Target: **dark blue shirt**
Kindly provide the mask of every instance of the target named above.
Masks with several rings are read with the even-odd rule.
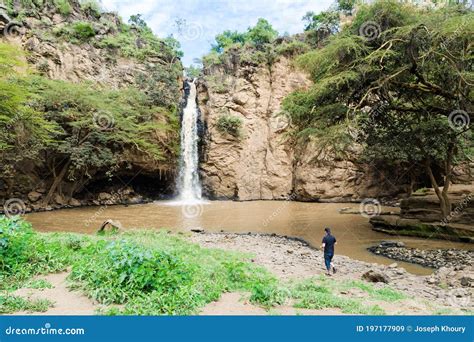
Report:
[[[334,246],[336,242],[336,238],[334,236],[330,235],[326,235],[322,240],[322,244],[323,242],[325,245],[324,250],[324,254],[334,254]]]

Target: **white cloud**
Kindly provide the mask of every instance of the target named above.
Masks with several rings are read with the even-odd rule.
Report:
[[[318,12],[327,9],[334,2],[331,0],[221,0],[101,0],[104,9],[111,11],[116,11],[127,20],[130,15],[139,13],[143,15],[148,24],[158,36],[165,37],[171,34],[180,41],[185,55],[183,61],[186,65],[191,63],[194,58],[198,58],[208,52],[215,35],[227,29],[242,31],[256,23],[259,17],[266,18],[281,34],[287,32],[291,34],[301,32],[303,28],[302,17],[308,11]],[[189,29],[179,34],[176,23],[177,18],[186,20]]]

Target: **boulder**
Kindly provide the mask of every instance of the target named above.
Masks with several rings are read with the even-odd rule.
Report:
[[[390,282],[390,278],[385,274],[379,271],[371,270],[368,271],[362,275],[362,279],[367,281],[370,282],[376,283],[379,282],[388,283]]]
[[[58,205],[62,207],[63,206],[67,205],[68,202],[64,195],[58,194],[56,194],[54,198],[54,202]]]
[[[81,206],[81,202],[78,200],[74,198],[71,198],[69,201],[69,205],[74,206],[72,207],[77,207]]]
[[[104,201],[108,200],[112,198],[112,195],[108,193],[104,192],[100,192],[102,193],[99,193],[98,198],[100,201]]]
[[[32,191],[27,195],[29,200],[32,202],[37,202],[42,196],[43,195],[39,192],[35,191]]]

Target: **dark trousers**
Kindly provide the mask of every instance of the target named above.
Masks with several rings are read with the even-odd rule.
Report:
[[[325,252],[324,257],[325,265],[327,270],[329,271],[330,269],[331,262],[334,255],[333,253],[329,254],[326,254]]]

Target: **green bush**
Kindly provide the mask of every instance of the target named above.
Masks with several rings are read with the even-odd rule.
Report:
[[[64,270],[71,263],[72,253],[72,249],[68,248],[67,244],[67,240],[54,239],[50,239],[48,235],[44,235],[34,232],[30,224],[19,217],[8,218],[4,216],[0,216],[0,290],[21,287],[24,281],[37,274],[45,274]]]
[[[282,45],[277,46],[276,50],[278,54],[290,57],[292,56],[299,55],[305,53],[310,50],[310,46],[302,41],[294,40],[293,41],[281,44]]]
[[[0,274],[12,274],[19,266],[28,262],[30,255],[30,248],[34,234],[31,225],[23,221],[18,217],[14,217],[10,219],[4,216],[0,216]]]
[[[89,247],[85,253],[89,262],[80,261],[74,265],[71,280],[82,281],[84,290],[93,294],[93,298],[102,303],[109,304],[113,303],[122,304],[136,297],[156,292],[162,295],[168,295],[175,292],[181,287],[189,286],[192,279],[192,270],[184,264],[179,257],[157,250],[151,250],[130,242],[122,240],[115,242],[102,241]]]
[[[69,1],[70,0],[53,0],[54,4],[58,10],[62,15],[69,15],[72,11],[72,7]]]
[[[239,137],[241,133],[241,129],[243,124],[243,120],[238,117],[232,115],[226,114],[227,115],[222,115],[218,118],[217,123],[217,129],[222,133],[226,133],[231,135],[235,137]]]
[[[95,36],[96,33],[94,29],[90,23],[86,22],[77,22],[72,25],[72,33],[74,37],[82,41],[85,41]]]
[[[98,18],[99,16],[100,18],[101,10],[100,6],[97,1],[93,0],[81,0],[80,2],[81,8],[83,11]]]

